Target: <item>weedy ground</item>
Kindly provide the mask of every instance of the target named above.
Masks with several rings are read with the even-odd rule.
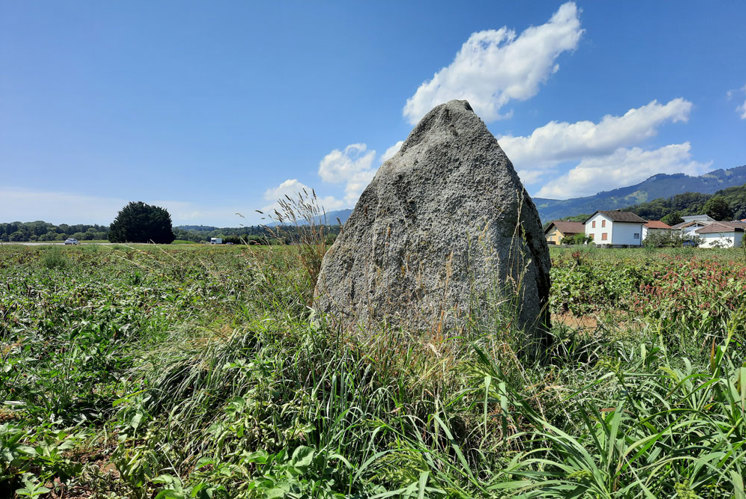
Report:
[[[0,246],[0,496],[37,497],[538,497],[743,497],[746,468],[746,347],[746,256],[739,250],[625,250],[553,249],[552,292],[553,346],[538,359],[526,354],[509,317],[496,316],[459,336],[380,329],[341,334],[308,308],[312,293],[307,254],[294,247],[119,246],[65,247]]]

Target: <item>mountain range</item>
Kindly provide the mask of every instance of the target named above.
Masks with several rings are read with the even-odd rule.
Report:
[[[561,200],[533,197],[543,223],[566,217],[583,214],[590,214],[598,210],[620,209],[661,198],[667,198],[688,192],[711,194],[726,188],[746,184],[746,165],[727,169],[718,169],[699,176],[690,176],[682,173],[653,175],[641,183],[608,191],[603,191],[591,196],[573,198]],[[338,218],[343,224],[352,212],[351,208],[327,212],[326,218],[330,224],[335,224]]]
[[[573,198],[562,200],[542,198],[532,198],[538,209],[542,223],[566,217],[583,214],[590,214],[598,210],[608,210],[619,209],[661,198],[668,198],[678,194],[689,192],[711,194],[726,188],[746,184],[746,165],[734,168],[715,170],[699,176],[690,176],[682,173],[676,174],[658,174],[650,177],[641,183],[608,191],[600,192],[592,196]]]

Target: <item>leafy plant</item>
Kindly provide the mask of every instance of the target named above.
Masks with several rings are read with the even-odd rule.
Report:
[[[90,495],[94,492],[124,497],[333,497],[656,496],[740,497],[746,465],[744,329],[746,318],[743,259],[732,251],[683,248],[620,251],[553,248],[552,309],[563,314],[554,320],[552,347],[536,357],[523,354],[510,305],[489,299],[459,336],[448,330],[419,334],[378,324],[346,335],[329,329],[324,318],[306,307],[314,285],[299,255],[300,244],[282,246],[205,246],[66,248],[66,266],[47,268],[44,248],[2,246],[0,256],[0,493]],[[578,329],[562,320],[569,316],[593,316],[593,326]]]

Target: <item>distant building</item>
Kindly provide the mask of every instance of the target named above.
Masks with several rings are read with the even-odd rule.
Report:
[[[649,234],[670,234],[674,229],[667,224],[661,221],[649,221],[643,225],[642,232],[642,239],[643,241],[647,238]]]
[[[684,220],[684,223],[691,222],[704,222],[708,223],[715,222],[715,220],[707,215],[705,214],[702,214],[698,215],[684,216],[680,217]]]
[[[548,243],[549,244],[559,245],[564,238],[578,234],[585,234],[584,224],[580,222],[561,221],[557,220],[558,221],[552,221],[544,232]]]
[[[746,223],[738,221],[734,222],[713,222],[701,227],[694,231],[694,235],[698,236],[701,240],[699,247],[703,248],[722,247],[730,248],[731,247],[739,247],[743,245],[744,230],[746,230]]]
[[[697,230],[698,230],[716,221],[704,213],[701,215],[684,216],[681,218],[685,221],[675,225],[672,228],[681,232],[681,236],[694,236]]]
[[[614,210],[612,211],[597,211],[584,222],[584,228],[586,236],[590,238],[596,245],[619,246],[641,246],[642,242],[642,229],[646,221],[634,213]]]

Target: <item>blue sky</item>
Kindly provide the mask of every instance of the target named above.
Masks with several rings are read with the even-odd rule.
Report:
[[[315,188],[328,210],[351,207],[386,155],[393,154],[419,118],[433,106],[454,98],[467,98],[502,145],[532,195],[556,198],[576,197],[635,183],[657,173],[698,173],[746,164],[746,3],[742,2],[455,2],[253,2],[127,1],[24,2],[0,0],[0,221],[46,220],[55,223],[110,223],[124,203],[140,200],[169,208],[174,223],[237,226],[261,222],[254,210],[270,208],[277,197],[306,186]]]

